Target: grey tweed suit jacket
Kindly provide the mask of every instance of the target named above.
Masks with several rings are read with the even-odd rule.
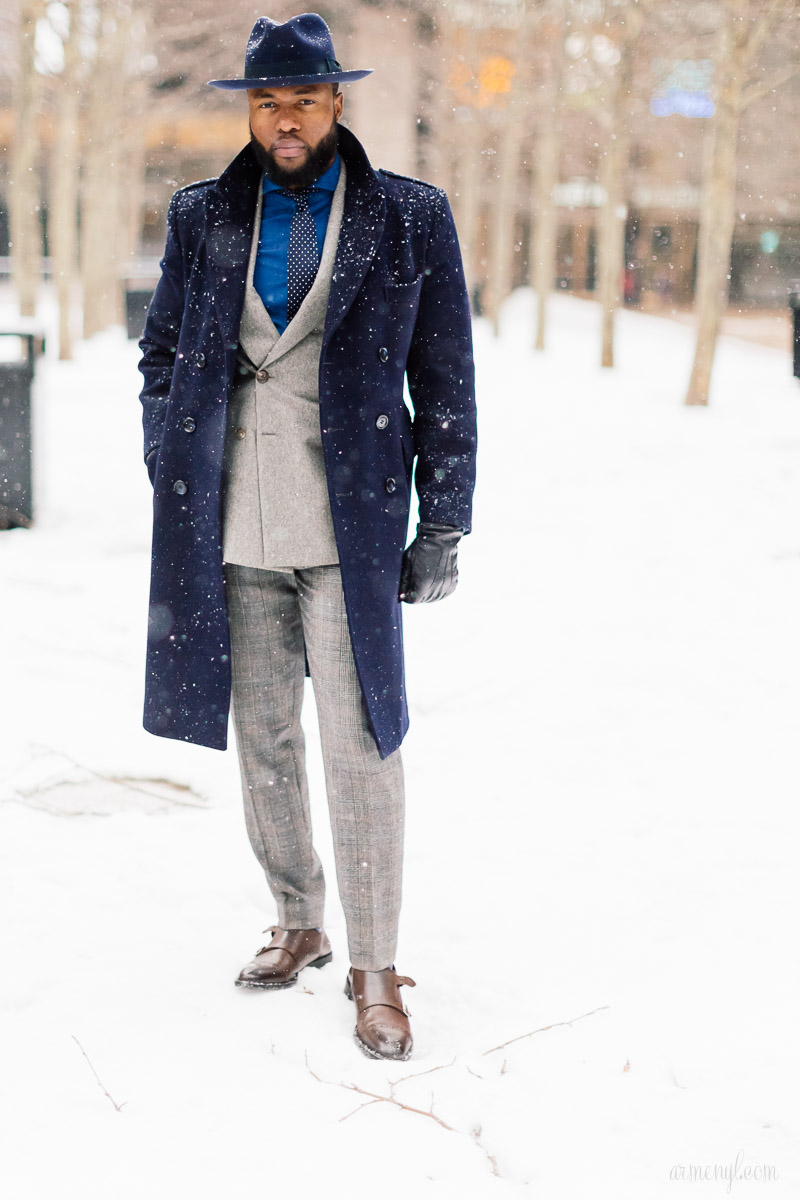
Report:
[[[294,318],[280,335],[252,283],[259,237],[262,191],[259,187],[239,340],[240,377],[229,400],[224,462],[223,527],[223,557],[226,562],[257,568],[284,571],[339,562],[331,515],[320,433],[318,380],[323,331],[344,203],[346,172],[343,161],[333,198],[320,264],[315,281]]]

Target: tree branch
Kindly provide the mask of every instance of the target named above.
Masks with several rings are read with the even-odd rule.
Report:
[[[791,0],[773,0],[769,0],[764,10],[755,20],[750,34],[746,42],[743,55],[743,62],[746,67],[752,64],[758,53],[775,27],[785,15],[789,14],[794,6]]]
[[[747,106],[775,90],[786,82],[800,74],[800,62],[780,72],[778,72],[766,81],[749,85],[743,89],[739,103],[739,110],[743,111]]]
[[[101,1089],[111,1102],[116,1110],[120,1113],[127,1101],[118,1104],[105,1087],[87,1054],[77,1037],[73,1033],[72,1037],[78,1046],[93,1074],[97,1082]]]
[[[483,1056],[493,1053],[501,1049],[518,1041],[523,1040],[538,1033],[547,1031],[553,1028],[566,1025],[571,1026],[577,1021],[593,1015],[598,1012],[610,1008],[610,1005],[604,1005],[597,1008],[570,1020],[555,1022],[547,1026],[539,1028],[511,1039],[489,1050],[483,1052]]]

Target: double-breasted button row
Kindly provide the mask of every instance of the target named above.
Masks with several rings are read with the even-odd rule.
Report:
[[[194,362],[196,366],[200,369],[205,368],[206,364],[206,357],[204,353],[199,351],[194,354]]]
[[[387,477],[384,482],[384,486],[387,493],[390,494],[394,493],[397,487],[396,479],[392,477]]]
[[[194,418],[189,415],[182,420],[182,428],[187,433],[193,433],[196,429],[196,422]]]
[[[246,436],[246,431],[243,427],[238,427],[235,431],[236,438],[240,440],[244,440]]]
[[[261,368],[256,373],[256,380],[259,382],[265,382],[269,380],[270,376],[268,369]]]
[[[376,419],[376,428],[380,430],[386,429],[389,423],[389,417],[385,414],[380,414]]]
[[[389,353],[388,348],[381,346],[377,352],[378,358],[381,363],[386,363],[389,358]]]
[[[185,481],[178,479],[173,484],[173,491],[179,495],[184,495],[188,492],[188,487]]]

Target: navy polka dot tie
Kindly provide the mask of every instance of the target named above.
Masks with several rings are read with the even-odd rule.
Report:
[[[315,223],[308,204],[308,197],[316,188],[309,187],[294,189],[280,189],[281,194],[289,197],[296,202],[296,209],[291,221],[288,252],[287,287],[287,324],[295,316],[315,279],[319,264],[319,257]]]

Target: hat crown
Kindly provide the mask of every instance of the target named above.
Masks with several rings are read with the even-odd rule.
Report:
[[[301,62],[315,60],[335,59],[332,37],[328,26],[320,15],[313,13],[304,13],[283,23],[277,22],[267,17],[258,17],[249,36],[245,56],[246,69],[257,66],[268,66],[276,63]]]
[[[252,29],[246,46],[244,77],[237,79],[210,80],[210,86],[233,90],[289,86],[303,86],[320,83],[354,82],[372,73],[371,69],[344,70],[336,59],[330,29],[322,17],[315,13],[303,13],[281,24],[267,17],[258,17]]]

